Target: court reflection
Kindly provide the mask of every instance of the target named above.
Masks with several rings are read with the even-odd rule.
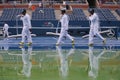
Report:
[[[28,47],[28,48],[27,52],[24,47],[21,48],[22,52],[22,57],[23,67],[21,73],[27,77],[30,77],[31,75],[32,61],[31,63],[32,55],[31,57],[32,53],[32,47]]]
[[[34,47],[29,47],[25,45],[24,44],[25,47],[18,48],[13,50],[10,47],[8,51],[1,50],[0,53],[0,75],[1,73],[0,78],[2,80],[8,80],[6,79],[13,80],[34,80],[38,79],[43,80],[83,80],[100,80],[98,79],[105,80],[117,80],[119,79],[120,69],[119,70],[120,62],[120,50],[106,50],[90,47],[87,49],[67,48],[63,46],[56,46],[55,49],[34,49]]]
[[[9,50],[9,46],[8,41],[9,40],[5,39],[1,41],[0,44],[0,50],[3,50],[8,51]]]
[[[76,49],[72,48],[68,51],[63,51],[61,47],[62,46],[56,46],[56,50],[58,54],[60,60],[60,64],[59,71],[61,76],[63,77],[67,77],[69,73],[69,64],[68,59],[70,55],[74,54],[75,50]],[[66,52],[67,52],[67,53],[66,54]]]
[[[25,48],[22,46],[20,46],[20,48],[22,52],[22,54],[8,53],[10,55],[18,56],[22,57],[22,63],[23,67],[22,65],[22,70],[18,71],[17,73],[18,75],[22,75],[26,77],[30,77],[31,76],[32,62],[32,55],[35,55],[33,54],[32,53],[32,46],[30,46],[26,48]]]
[[[99,60],[101,57],[106,51],[104,50],[102,51],[98,54],[94,54],[93,50],[94,52],[94,47],[93,46],[89,46],[89,64],[90,70],[88,72],[88,76],[94,78],[94,79],[98,77],[99,65],[100,60],[99,62]]]

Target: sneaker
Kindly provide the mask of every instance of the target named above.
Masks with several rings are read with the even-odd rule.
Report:
[[[89,43],[88,46],[93,46],[93,43]]]
[[[57,43],[56,42],[56,46],[59,46],[61,44]]]
[[[23,45],[20,45],[19,48],[23,48]]]
[[[103,41],[103,44],[106,44],[106,37]]]
[[[29,42],[26,44],[31,45],[32,45],[32,42]]]
[[[21,45],[22,45],[25,43],[23,42],[18,43]]]
[[[74,38],[72,41],[72,45],[76,44],[74,42]]]

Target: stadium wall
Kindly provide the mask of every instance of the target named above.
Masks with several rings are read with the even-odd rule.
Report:
[[[0,4],[0,9],[7,8],[16,8],[14,7],[19,8],[28,8],[28,4],[18,4],[15,6],[12,4]],[[115,9],[119,9],[120,7],[120,5],[115,5],[103,4],[104,5],[99,5],[100,8],[107,8],[115,10]],[[70,4],[73,8],[77,8],[88,9],[88,4]],[[53,7],[55,9],[60,9],[60,5],[62,4],[53,4],[52,8]],[[39,5],[35,4],[32,6],[39,7],[37,6]],[[50,6],[45,6],[48,7]]]

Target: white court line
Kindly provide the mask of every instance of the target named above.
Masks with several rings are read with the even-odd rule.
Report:
[[[18,54],[14,53],[16,54],[12,53],[8,53],[8,55],[10,55],[21,56],[24,54],[20,53],[22,54]],[[29,54],[32,55],[37,55],[35,54]]]

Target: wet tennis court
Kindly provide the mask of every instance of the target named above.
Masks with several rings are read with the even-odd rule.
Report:
[[[103,45],[101,41],[99,39],[95,39],[95,43],[93,47],[88,47],[87,45],[88,39],[84,39],[78,38],[80,37],[75,38],[75,44],[76,45],[72,46],[70,41],[68,40],[63,40],[62,45],[58,46],[55,46],[55,45],[57,38],[55,37],[37,37],[33,38],[33,44],[29,47],[26,43],[22,46],[18,45],[19,41],[20,43],[21,38],[15,39],[17,38],[15,38],[0,40],[0,80],[119,80],[120,78],[119,73],[120,75],[120,42],[119,40],[111,39],[107,39],[107,41],[106,45]]]

